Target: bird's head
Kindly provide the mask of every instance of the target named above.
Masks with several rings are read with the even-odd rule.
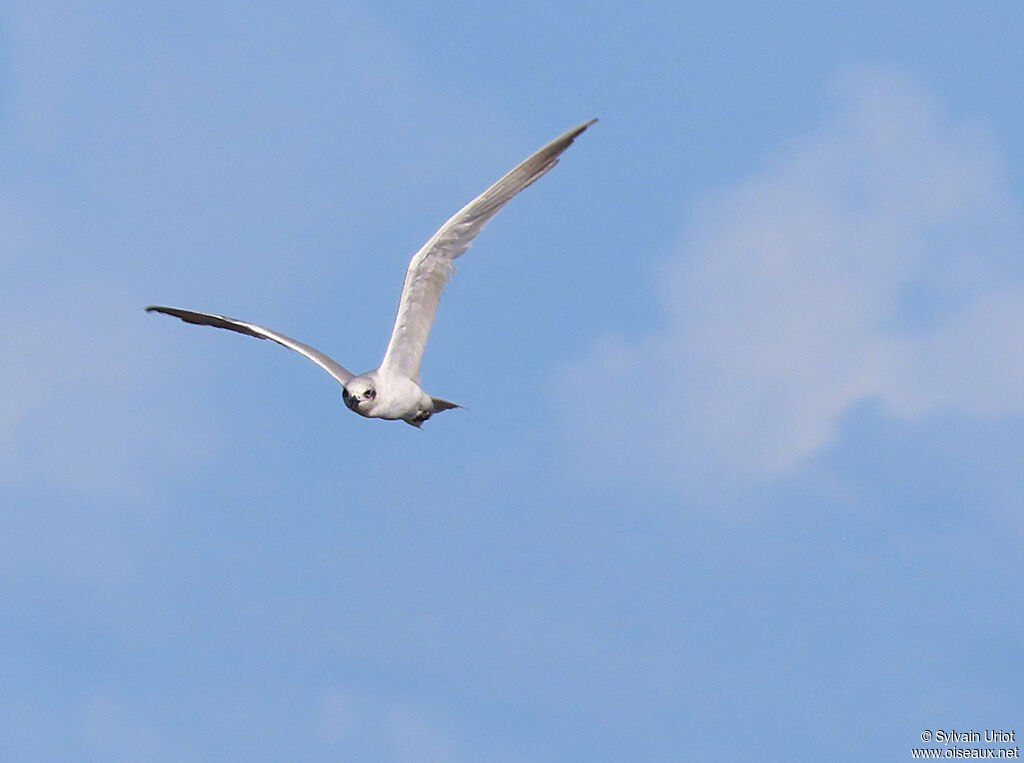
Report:
[[[369,416],[376,403],[377,391],[375,380],[368,374],[351,379],[343,388],[343,401],[348,408],[357,413],[364,416]]]

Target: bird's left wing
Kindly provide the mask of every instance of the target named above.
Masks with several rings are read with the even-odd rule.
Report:
[[[423,352],[443,287],[454,268],[452,261],[464,253],[486,222],[498,212],[511,198],[538,179],[558,163],[558,158],[581,133],[597,120],[592,119],[568,131],[543,147],[518,165],[448,220],[413,257],[408,267],[393,332],[380,369],[417,380]]]
[[[269,339],[308,358],[326,371],[344,386],[354,375],[328,356],[313,348],[272,330],[250,323],[219,315],[202,313],[164,306],[148,306],[145,311],[161,313],[179,318],[186,322],[198,325],[206,325],[233,331],[260,339]]]

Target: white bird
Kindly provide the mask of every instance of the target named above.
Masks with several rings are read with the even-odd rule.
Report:
[[[560,156],[585,129],[598,120],[592,119],[559,136],[523,161],[449,219],[412,258],[407,270],[393,331],[383,360],[378,368],[357,376],[323,353],[273,330],[229,317],[161,306],[148,306],[146,310],[174,316],[186,322],[226,329],[261,339],[269,339],[299,353],[323,368],[343,386],[343,401],[348,408],[364,417],[404,421],[418,428],[436,412],[461,407],[454,403],[426,394],[418,384],[421,360],[443,287],[454,268],[453,260],[463,254],[483,227],[510,199],[554,167]]]

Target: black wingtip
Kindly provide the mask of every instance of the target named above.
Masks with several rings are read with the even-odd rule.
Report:
[[[573,130],[574,136],[577,136],[586,130],[592,125],[598,121],[598,118],[593,118],[581,124]]]
[[[585,131],[592,125],[598,121],[597,117],[582,123],[566,132],[559,138],[554,141],[552,145],[557,145],[560,153],[570,145]]]
[[[165,306],[151,305],[144,308],[147,313],[152,312],[181,318],[180,312],[184,312],[179,309]]]

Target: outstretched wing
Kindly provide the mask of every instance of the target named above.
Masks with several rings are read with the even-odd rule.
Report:
[[[569,147],[576,137],[597,120],[592,119],[570,130],[543,147],[518,165],[447,221],[413,257],[407,271],[394,328],[381,369],[417,380],[423,352],[435,315],[441,292],[453,269],[452,261],[464,253],[486,222],[498,212],[511,198],[541,177],[557,163],[559,155]]]
[[[328,356],[313,348],[272,330],[250,323],[219,315],[202,313],[175,308],[160,306],[148,306],[145,311],[161,313],[179,318],[185,322],[200,325],[206,325],[233,331],[260,339],[269,339],[304,356],[318,365],[330,374],[344,386],[354,375]]]

